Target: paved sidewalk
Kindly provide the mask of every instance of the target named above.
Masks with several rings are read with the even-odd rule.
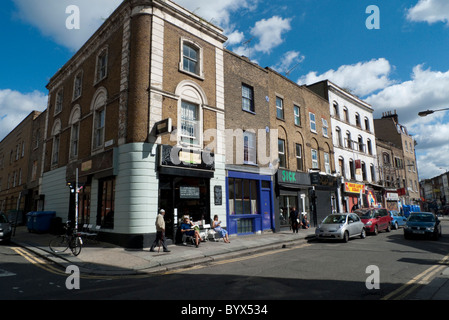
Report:
[[[48,245],[51,239],[56,236],[47,233],[41,234],[29,232],[25,225],[16,228],[15,234],[12,238],[12,242],[54,262],[65,268],[69,265],[77,265],[82,273],[100,275],[133,275],[147,273],[165,272],[174,269],[187,267],[269,250],[280,249],[284,246],[292,246],[313,239],[315,228],[304,229],[295,234],[290,231],[283,231],[276,233],[266,233],[243,236],[230,235],[230,243],[225,243],[221,240],[217,242],[212,241],[202,242],[197,249],[194,245],[168,245],[170,252],[166,254],[162,249],[155,248],[156,252],[149,252],[149,248],[137,249],[128,249],[107,243],[84,240],[84,245],[80,254],[76,258],[68,251],[58,255],[51,252]]]

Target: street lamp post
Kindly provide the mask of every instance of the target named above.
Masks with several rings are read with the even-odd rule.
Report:
[[[421,117],[425,117],[429,115],[435,113],[433,112],[444,111],[449,110],[449,108],[443,108],[445,109],[430,110],[422,111],[417,114]]]

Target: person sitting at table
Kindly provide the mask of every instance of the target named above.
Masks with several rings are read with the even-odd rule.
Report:
[[[218,221],[218,215],[214,215],[214,220],[212,226],[213,230],[219,233],[224,240],[225,243],[230,243],[229,237],[228,236],[228,232],[220,226],[221,222],[222,221]]]
[[[200,240],[201,239],[200,236],[198,228],[195,228],[195,227],[192,221],[191,222],[188,216],[185,216],[181,225],[181,233],[195,238],[196,248],[198,248]]]

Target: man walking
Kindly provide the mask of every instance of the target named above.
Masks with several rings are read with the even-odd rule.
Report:
[[[152,245],[150,249],[150,252],[154,252],[154,248],[158,245],[158,246],[162,245],[163,247],[163,251],[166,252],[170,252],[167,247],[165,241],[165,219],[164,221],[165,210],[161,209],[157,217],[155,225],[156,225],[156,238]]]

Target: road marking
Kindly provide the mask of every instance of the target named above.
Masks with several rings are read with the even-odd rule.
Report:
[[[5,277],[14,276],[17,274],[8,271],[6,270],[0,269],[0,277]]]
[[[449,255],[447,255],[435,265],[427,269],[394,291],[380,299],[383,300],[390,300],[388,299],[396,300],[400,300],[409,295],[418,288],[422,285],[426,285],[430,283],[430,279],[445,268],[447,268],[448,261]],[[400,294],[403,290],[404,292]],[[399,295],[395,297],[395,295]]]

